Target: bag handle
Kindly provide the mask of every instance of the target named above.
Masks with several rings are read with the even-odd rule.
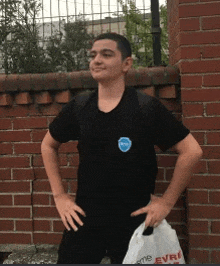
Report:
[[[154,228],[152,233],[151,235],[155,233],[155,231],[161,230],[163,227],[167,227],[171,228],[171,227],[166,220],[167,219],[163,219],[161,223],[158,226]],[[142,236],[144,232],[147,228],[145,225],[145,222],[143,222],[136,230],[137,237],[141,237]],[[148,236],[149,238],[149,235]]]

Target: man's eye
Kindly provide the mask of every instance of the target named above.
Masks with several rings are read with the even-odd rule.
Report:
[[[89,58],[94,58],[96,56],[94,55],[88,55]]]
[[[94,59],[96,55],[95,54],[91,54],[87,56],[91,59]],[[103,57],[111,57],[111,54],[102,54]]]

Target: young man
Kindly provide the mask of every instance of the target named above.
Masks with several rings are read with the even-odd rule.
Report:
[[[132,66],[131,48],[127,39],[120,35],[112,33],[105,33],[96,38],[90,52],[90,70],[93,77],[98,83],[98,89],[92,93],[81,109],[77,112],[77,94],[63,109],[50,125],[47,133],[42,143],[42,155],[57,209],[66,228],[60,245],[58,263],[82,264],[87,263],[98,264],[105,255],[106,251],[114,264],[121,264],[126,253],[129,241],[135,229],[145,220],[146,227],[156,227],[170,212],[178,198],[189,182],[194,165],[198,162],[202,155],[202,150],[187,128],[180,122],[156,99],[132,88],[125,88],[125,75]],[[75,201],[64,190],[59,172],[58,159],[58,149],[62,143],[77,139],[80,160],[78,172],[78,188]],[[164,151],[171,147],[175,148],[179,155],[176,164],[172,179],[165,193],[160,198],[153,196],[157,167],[154,145],[157,145]]]

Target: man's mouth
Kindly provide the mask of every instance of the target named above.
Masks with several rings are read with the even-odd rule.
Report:
[[[93,71],[100,71],[104,69],[101,68],[94,68]]]

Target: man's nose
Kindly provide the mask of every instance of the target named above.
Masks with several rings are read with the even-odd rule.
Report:
[[[96,56],[94,58],[94,62],[97,63],[101,63],[102,61],[101,55],[100,54],[96,54]]]

